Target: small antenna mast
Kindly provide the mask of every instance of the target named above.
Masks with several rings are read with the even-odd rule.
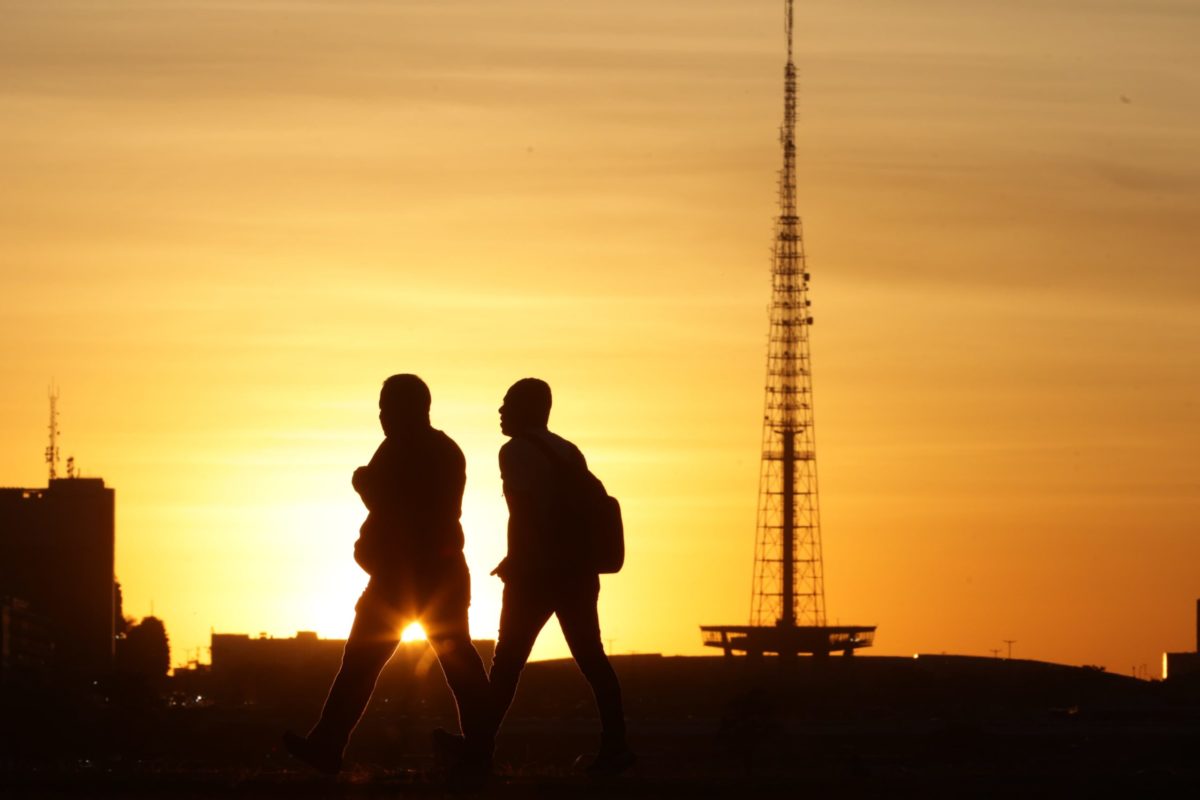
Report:
[[[59,397],[59,390],[52,380],[48,390],[49,402],[49,444],[45,452],[45,460],[48,465],[49,481],[57,479],[57,463],[59,459],[58,436],[59,436],[58,423],[57,401]]]

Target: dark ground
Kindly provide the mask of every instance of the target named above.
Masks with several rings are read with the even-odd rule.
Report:
[[[0,795],[7,797],[242,797],[365,798],[411,796],[565,797],[852,796],[1063,796],[1132,795],[1200,785],[1200,681],[1146,682],[1095,670],[1024,661],[938,656],[910,659],[858,656],[784,665],[708,658],[625,657],[613,659],[625,689],[632,743],[640,761],[628,774],[602,783],[583,777],[575,762],[595,748],[597,723],[587,687],[570,661],[530,665],[498,747],[496,776],[483,789],[453,787],[432,770],[428,731],[439,725],[453,727],[450,704],[438,672],[384,681],[347,754],[348,770],[336,779],[318,777],[292,762],[278,745],[282,730],[308,728],[323,698],[324,673],[299,685],[280,678],[278,697],[261,696],[254,704],[198,705],[176,692],[173,706],[133,692],[93,690],[86,695],[7,690],[0,706]]]

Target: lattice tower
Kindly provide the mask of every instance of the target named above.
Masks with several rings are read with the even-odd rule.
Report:
[[[49,442],[45,452],[45,460],[48,466],[49,481],[57,479],[57,466],[59,459],[58,437],[59,437],[57,402],[59,397],[59,390],[52,382],[48,391],[49,403]]]
[[[793,26],[793,0],[787,0],[785,11],[786,50],[784,119],[779,132],[784,164],[779,173],[779,214],[775,227],[767,368],[751,620],[752,625],[825,626],[824,584],[820,530],[809,330],[812,323],[802,228],[796,205],[796,158],[797,76],[792,54]]]

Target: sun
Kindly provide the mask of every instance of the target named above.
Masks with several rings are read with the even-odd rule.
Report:
[[[404,629],[401,635],[401,642],[412,642],[425,640],[427,637],[422,625],[418,622],[413,622]]]

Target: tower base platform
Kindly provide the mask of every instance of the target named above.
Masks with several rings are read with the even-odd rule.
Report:
[[[877,626],[701,626],[705,646],[720,648],[728,658],[736,652],[743,652],[752,657],[760,657],[768,653],[789,657],[804,654],[822,657],[838,651],[847,656],[853,655],[854,650],[872,645]]]

